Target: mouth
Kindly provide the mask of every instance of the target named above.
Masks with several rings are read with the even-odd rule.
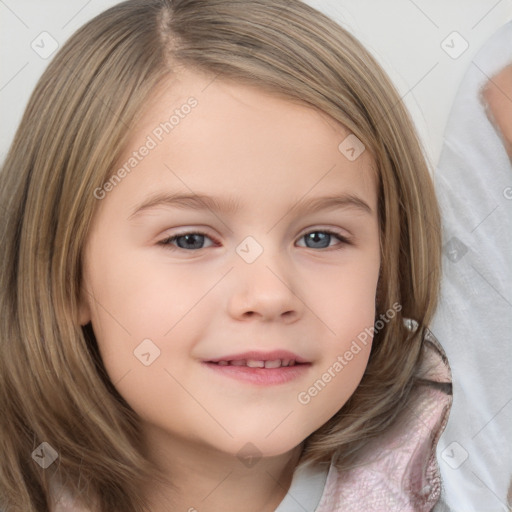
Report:
[[[225,376],[257,385],[271,385],[282,384],[303,376],[308,369],[312,366],[312,363],[297,355],[287,351],[282,350],[264,353],[256,351],[248,352],[241,354],[225,356],[218,358],[203,361],[203,364],[215,371],[217,375]]]
[[[242,366],[252,368],[272,368],[289,367],[294,366],[298,364],[309,364],[307,363],[297,363],[297,361],[293,359],[285,359],[263,360],[241,359],[236,360],[221,360],[216,362],[208,361],[208,363],[215,364],[221,366]]]

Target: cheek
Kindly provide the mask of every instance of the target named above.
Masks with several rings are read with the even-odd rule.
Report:
[[[92,324],[102,360],[110,379],[118,391],[142,418],[160,413],[163,405],[172,395],[174,407],[188,413],[190,409],[190,397],[169,373],[175,374],[174,367],[180,367],[179,382],[186,382],[184,377],[191,369],[186,366],[189,362],[187,357],[197,338],[200,316],[208,302],[201,299],[218,278],[218,274],[210,274],[210,283],[205,278],[204,273],[186,271],[184,266],[163,264],[161,254],[158,264],[145,254],[130,253],[105,244],[102,253],[109,257],[99,258],[93,272],[89,276],[90,292],[94,297],[92,308]]]
[[[307,413],[304,417],[306,421],[304,426],[307,431],[312,432],[316,430],[341,409],[356,390],[365,372],[371,350],[374,320],[374,307],[368,307],[367,303],[354,301],[351,315],[344,311],[338,314],[338,322],[332,321],[338,335],[325,338],[323,344],[324,349],[322,358],[308,382],[297,393],[296,400]],[[355,308],[359,303],[360,309]]]
[[[303,279],[309,280],[309,290],[313,290],[311,300],[318,304],[319,316],[326,329],[326,339],[329,340],[328,350],[337,349],[342,350],[345,342],[358,334],[366,328],[373,326],[375,317],[375,307],[377,287],[380,265],[380,258],[377,250],[364,255],[360,258],[352,258],[345,264],[341,264],[335,272],[332,268],[318,270]]]
[[[347,344],[346,350],[341,351],[312,378],[310,383],[297,394],[297,401],[304,410],[306,422],[304,426],[308,434],[318,429],[342,408],[355,391],[365,371],[371,347],[370,343],[365,344],[356,342]]]
[[[172,399],[172,409],[180,412],[180,421],[165,420],[175,430],[179,430],[181,422],[187,423],[185,416],[200,413],[191,406],[191,399],[179,382],[186,382],[182,375],[176,375],[178,382],[174,379],[173,361],[178,361],[185,376],[189,368],[185,357],[194,338],[193,325],[187,315],[191,309],[205,291],[206,285],[194,281],[194,277],[180,269],[163,269],[142,258],[127,258],[120,252],[112,251],[101,265],[97,265],[91,280],[91,292],[95,298],[92,309],[92,324],[104,366],[111,381],[117,390],[142,419],[153,420],[169,413],[169,405]]]
[[[331,275],[329,280],[322,279],[323,289],[313,288],[317,297],[319,316],[322,320],[321,329],[324,334],[322,338],[322,358],[308,385],[304,387],[297,396],[297,401],[311,413],[307,416],[310,429],[315,430],[333,416],[346,402],[355,391],[365,371],[371,349],[375,319],[375,302],[380,260],[376,251],[373,256],[343,269]]]
[[[98,264],[90,282],[92,287],[90,291],[94,297],[92,310],[93,324],[99,342],[102,341],[106,352],[110,344],[115,344],[119,348],[129,343],[134,344],[146,338],[154,337],[161,338],[176,325],[201,298],[209,286],[200,277],[191,272],[184,271],[180,266],[164,266],[161,262],[157,265],[146,256],[125,257],[120,250],[117,254],[112,250],[108,258]]]

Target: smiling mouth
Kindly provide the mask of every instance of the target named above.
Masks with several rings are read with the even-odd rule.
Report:
[[[303,378],[312,365],[310,362],[299,362],[295,359],[272,359],[263,360],[259,359],[220,359],[216,361],[205,361],[202,363],[214,373],[223,377],[226,377],[257,386],[271,386],[285,384],[299,378]]]
[[[222,366],[240,366],[252,368],[271,368],[290,367],[292,366],[305,364],[307,363],[299,363],[293,359],[288,359],[262,360],[241,359],[239,360],[221,360],[216,362],[210,361],[207,363]]]

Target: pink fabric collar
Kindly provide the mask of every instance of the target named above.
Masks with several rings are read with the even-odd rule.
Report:
[[[426,338],[425,378],[431,381],[431,385],[427,384],[418,385],[410,397],[408,405],[391,430],[384,436],[373,441],[365,450],[360,459],[361,463],[355,468],[347,472],[340,472],[332,463],[327,479],[323,495],[315,512],[331,512],[341,510],[345,512],[356,512],[400,510],[402,512],[424,512],[431,511],[439,499],[441,492],[441,479],[436,457],[436,445],[446,425],[452,402],[451,387],[451,372],[443,350],[433,335],[429,331]]]

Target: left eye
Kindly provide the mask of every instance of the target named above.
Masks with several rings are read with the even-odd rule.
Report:
[[[349,239],[335,232],[328,230],[315,230],[305,234],[300,237],[300,239],[304,239],[308,242],[312,244],[312,246],[306,246],[309,248],[319,248],[321,249],[329,247],[333,237],[340,241],[338,249],[340,249],[344,246],[350,244]]]
[[[189,232],[171,236],[157,243],[173,251],[176,248],[188,250],[196,250],[205,248],[203,246],[205,239],[213,240],[203,232]],[[339,239],[338,249],[350,244],[350,240],[338,233],[328,230],[314,230],[302,235],[299,239],[304,239],[306,242],[306,247],[312,249],[324,249],[329,247],[333,238]]]

